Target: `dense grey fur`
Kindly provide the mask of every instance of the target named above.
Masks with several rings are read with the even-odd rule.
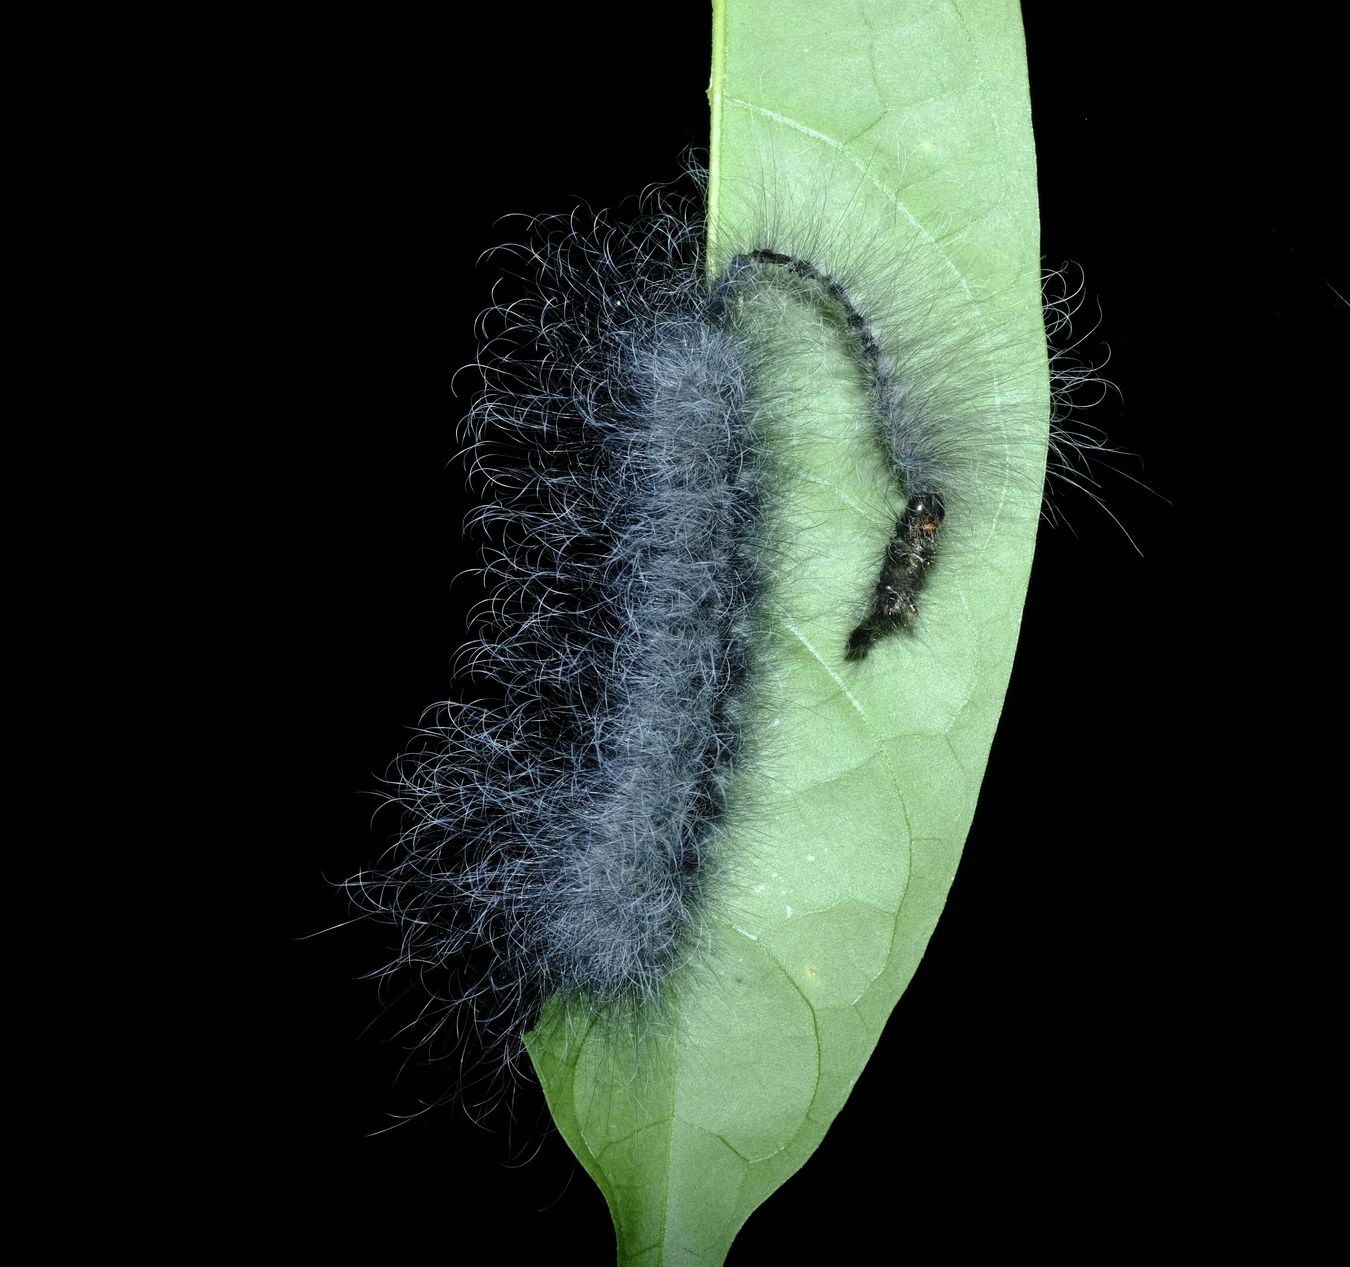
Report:
[[[480,362],[486,385],[469,418],[471,463],[490,489],[490,503],[475,516],[493,541],[486,566],[496,588],[466,668],[499,703],[447,704],[400,772],[398,797],[410,810],[409,826],[379,868],[348,885],[368,910],[399,925],[403,940],[397,964],[451,969],[455,994],[502,1034],[528,1025],[547,996],[580,990],[599,1005],[649,1000],[696,942],[707,889],[717,873],[719,826],[743,733],[752,613],[759,589],[760,411],[755,395],[755,354],[721,314],[710,313],[698,217],[658,210],[622,233],[600,218],[580,232],[572,219],[541,222],[535,244],[522,248],[530,293],[487,314],[492,334]],[[476,947],[488,952],[483,965],[464,957]]]

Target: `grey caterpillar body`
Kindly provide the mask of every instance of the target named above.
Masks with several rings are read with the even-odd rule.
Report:
[[[415,969],[447,1009],[469,1006],[486,1032],[507,1039],[529,1028],[550,996],[580,996],[591,1009],[648,1005],[697,947],[701,922],[723,870],[723,824],[747,735],[770,547],[765,528],[771,464],[765,443],[775,405],[766,367],[772,351],[750,315],[756,294],[797,286],[829,317],[862,379],[872,430],[906,499],[874,582],[859,577],[860,620],[838,658],[859,659],[884,635],[911,627],[951,499],[942,415],[850,288],[799,248],[764,239],[743,245],[715,275],[706,266],[703,219],[683,204],[660,205],[622,231],[600,217],[583,233],[570,218],[541,222],[541,237],[519,250],[529,272],[527,297],[492,310],[479,367],[486,383],[468,418],[470,464],[491,495],[474,517],[490,542],[485,566],[494,594],[464,655],[469,678],[492,684],[501,704],[447,703],[400,766],[394,799],[406,808],[406,826],[378,867],[346,883],[360,908],[397,926],[402,941],[393,965]]]

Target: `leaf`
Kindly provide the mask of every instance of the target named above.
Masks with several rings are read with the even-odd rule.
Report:
[[[748,1215],[809,1157],[840,1110],[921,958],[953,880],[1009,678],[1037,525],[1049,414],[1033,148],[1020,17],[1015,6],[978,0],[954,4],[788,0],[722,0],[715,4],[710,189],[711,255],[755,209],[738,191],[752,185],[797,198],[830,230],[884,249],[931,290],[914,313],[956,325],[953,347],[979,347],[978,360],[957,368],[975,384],[991,383],[979,447],[952,541],[924,589],[920,630],[878,645],[862,664],[846,664],[841,653],[884,548],[894,496],[877,442],[851,422],[862,406],[855,373],[812,373],[797,396],[802,429],[783,449],[788,558],[776,590],[759,753],[734,796],[751,810],[733,820],[727,898],[714,914],[698,961],[682,974],[661,1014],[640,1020],[572,1015],[560,1002],[526,1041],[559,1130],[607,1197],[622,1264],[717,1264]],[[840,361],[839,337],[817,330],[818,356]]]

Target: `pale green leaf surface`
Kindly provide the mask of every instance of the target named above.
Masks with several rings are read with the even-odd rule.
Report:
[[[925,313],[957,325],[956,347],[979,346],[980,363],[963,369],[986,387],[987,452],[944,531],[944,551],[923,593],[921,630],[880,644],[862,664],[844,662],[842,651],[885,544],[893,493],[875,437],[856,423],[861,395],[832,331],[816,332],[818,362],[791,415],[806,421],[789,446],[777,498],[791,553],[775,591],[757,748],[736,799],[752,809],[733,818],[726,900],[717,905],[698,956],[648,1023],[570,1015],[560,1004],[527,1042],[557,1126],[610,1202],[622,1264],[719,1264],[748,1215],[811,1155],[850,1092],[922,954],[946,900],[967,831],[1010,672],[1038,519],[1049,405],[1042,318],[1034,158],[1020,17],[1016,5],[822,0],[722,0],[714,9],[710,213],[714,259],[752,209],[735,191],[751,186],[792,192],[835,230],[872,245],[884,236],[888,255],[938,293]]]

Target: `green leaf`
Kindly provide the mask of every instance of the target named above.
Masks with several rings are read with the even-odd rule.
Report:
[[[1038,520],[1050,405],[1041,301],[1035,170],[1020,14],[1014,4],[817,0],[722,0],[714,6],[710,210],[712,258],[762,211],[743,191],[755,187],[817,221],[817,256],[835,234],[904,275],[891,320],[938,320],[952,345],[954,371],[981,403],[969,477],[922,598],[919,630],[878,644],[862,663],[846,663],[841,652],[874,578],[898,498],[874,435],[855,421],[866,408],[836,332],[800,321],[792,432],[780,446],[785,559],[778,565],[755,755],[736,790],[725,900],[715,906],[701,951],[654,1017],[589,1017],[558,1002],[526,1041],[558,1128],[609,1200],[621,1264],[719,1264],[747,1216],[808,1158],[843,1105],[921,957],[947,897],[971,818],[1012,663]]]

